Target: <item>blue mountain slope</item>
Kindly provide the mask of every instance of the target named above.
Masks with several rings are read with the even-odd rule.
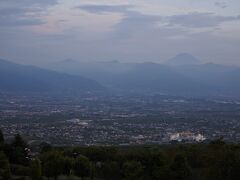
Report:
[[[32,66],[26,66],[17,64],[4,60],[0,60],[0,90],[5,91],[28,91],[32,92],[53,91],[91,91],[100,90],[104,88],[96,82],[96,81],[79,76],[70,75],[62,73],[59,73],[54,71],[46,70]]]

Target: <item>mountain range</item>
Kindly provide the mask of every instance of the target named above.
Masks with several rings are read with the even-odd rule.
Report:
[[[53,92],[60,91],[64,92],[71,91],[82,91],[99,90],[103,88],[100,84],[93,80],[76,75],[70,75],[65,73],[57,72],[36,67],[32,66],[27,66],[13,63],[9,61],[4,60],[0,59],[0,91],[17,92]]]
[[[31,66],[26,66],[12,63],[8,61],[0,60],[0,90],[5,90],[40,91],[72,91],[107,90],[130,92],[155,93],[178,95],[189,95],[194,96],[198,95],[203,96],[240,96],[240,68],[232,66],[228,66],[209,63],[202,63],[198,58],[186,53],[184,53],[172,58],[162,64],[156,63],[121,63],[117,61],[103,62],[82,62],[75,60],[69,59],[46,65],[45,69]]]
[[[157,63],[120,63],[116,61],[104,62],[82,62],[75,60],[67,60],[52,64],[48,68],[58,71],[88,77],[97,81],[106,87],[118,90],[146,92],[157,92],[167,94],[195,95],[224,96],[240,96],[240,68],[238,67],[222,65],[210,63],[203,63],[197,58],[190,54],[182,53],[161,64]]]

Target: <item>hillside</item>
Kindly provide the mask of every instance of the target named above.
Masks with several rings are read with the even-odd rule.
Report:
[[[190,54],[182,53],[168,60],[164,64],[147,62],[149,63],[131,63],[109,62],[83,62],[75,60],[76,61],[62,61],[48,67],[48,68],[61,72],[88,77],[97,81],[103,85],[117,90],[130,91],[162,93],[174,95],[209,96],[240,96],[239,92],[240,92],[240,75],[238,67],[209,63],[203,63],[197,58]]]
[[[4,60],[0,60],[0,90],[5,91],[12,91],[16,92],[17,91],[38,92],[59,91],[84,91],[101,90],[103,87],[93,80],[76,75],[70,75],[49,70],[46,70],[32,66],[28,66],[17,64]]]

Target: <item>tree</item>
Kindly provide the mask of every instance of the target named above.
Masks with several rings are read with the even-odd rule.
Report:
[[[86,156],[81,155],[77,157],[74,164],[74,171],[76,175],[82,178],[86,177],[90,177],[91,176],[92,168],[91,164],[89,160]]]
[[[0,178],[1,176],[3,180],[9,180],[11,179],[11,175],[9,162],[7,158],[3,152],[0,152]]]
[[[19,176],[29,176],[31,175],[31,171],[30,167],[21,165],[19,164],[11,164],[11,170],[12,174]]]
[[[32,180],[40,180],[42,174],[41,163],[39,159],[37,158],[33,160],[32,160],[30,164],[31,170],[31,176]]]
[[[26,148],[27,146],[26,142],[25,142],[19,134],[17,134],[14,139],[12,143],[12,146],[15,147],[19,147]]]
[[[209,164],[208,157],[207,158],[207,153],[206,153],[201,145],[192,145],[188,148],[187,148],[185,152],[187,161],[189,165],[193,168],[203,168]]]
[[[0,128],[0,144],[4,144],[4,136]]]
[[[124,179],[128,180],[132,180],[141,179],[141,178],[143,171],[143,167],[141,163],[140,162],[132,161],[128,161],[123,164],[123,173]]]
[[[164,167],[166,164],[166,158],[161,151],[155,151],[150,153],[148,154],[150,155],[146,155],[148,159],[145,165],[148,176],[152,179],[161,179],[159,178],[163,176],[163,170],[166,170],[166,167]]]
[[[71,174],[72,168],[73,170],[74,159],[69,157],[64,157],[63,162],[63,174],[67,174],[65,175],[70,176]]]
[[[181,155],[183,154],[180,154],[176,155],[173,162],[170,167],[172,172],[173,178],[173,179],[180,180],[186,180],[191,178],[192,174],[191,175],[191,170],[188,164],[187,163],[185,156]]]
[[[107,180],[112,180],[113,176],[115,180],[121,179],[121,173],[120,164],[118,162],[114,161],[108,161],[104,163],[102,171],[103,173],[103,178]]]
[[[212,180],[231,180],[240,179],[240,153],[236,151],[236,152],[231,150],[227,150],[221,154],[216,160],[215,164],[211,169],[210,167],[210,172],[208,178]]]
[[[14,139],[12,143],[11,144],[11,152],[9,154],[10,158],[10,162],[12,162],[18,164],[24,165],[28,164],[28,150],[26,142],[25,142],[19,134],[17,134]]]
[[[46,151],[51,151],[52,150],[52,146],[49,144],[45,142],[42,142],[39,147],[40,147],[40,152],[43,153],[48,152]]]
[[[62,155],[62,154],[57,151],[50,151],[45,153],[44,153],[41,158],[43,165],[43,171],[45,176],[49,178],[49,177],[53,177],[56,180],[57,180],[59,175],[63,173],[64,159]]]

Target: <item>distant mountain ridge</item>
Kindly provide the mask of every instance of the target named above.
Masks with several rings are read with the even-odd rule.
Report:
[[[14,63],[4,60],[0,59],[0,91],[24,91],[33,92],[66,91],[89,91],[100,90],[104,88],[95,81],[90,79],[75,75],[71,75],[63,73],[47,70],[32,66],[27,66]]]
[[[227,66],[209,63],[207,64],[199,64],[200,60],[196,60],[190,56],[191,60],[187,60],[179,65],[175,65],[152,63],[121,63],[113,61],[114,62],[81,62],[73,60],[68,60],[45,67],[51,70],[47,70],[31,66],[27,66],[11,63],[0,59],[0,90],[13,91],[19,90],[22,91],[62,91],[66,92],[71,91],[83,91],[106,90],[102,87],[107,87],[107,90],[114,90],[127,92],[160,93],[173,95],[210,96],[236,96],[240,97],[240,68],[231,66]],[[180,61],[183,56],[180,56],[181,58],[176,58]]]
[[[201,64],[201,61],[192,55],[187,53],[181,53],[170,59],[166,62],[167,65],[176,66],[191,65],[197,65]]]
[[[99,82],[103,85],[118,90],[148,92],[156,92],[180,95],[194,95],[233,96],[240,96],[240,70],[236,67],[221,65],[210,63],[204,64],[197,58],[192,55],[186,53],[182,53],[170,59],[163,64],[155,63],[131,63],[97,62],[86,62],[82,63],[77,61],[69,63],[65,61],[64,65],[61,63],[51,67],[51,69],[62,72],[81,75],[95,80]]]

